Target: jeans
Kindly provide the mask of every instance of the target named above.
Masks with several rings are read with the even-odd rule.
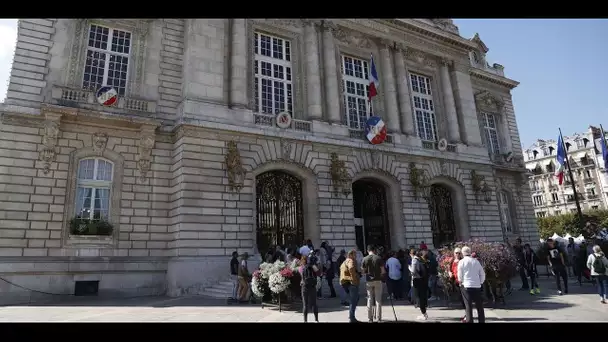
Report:
[[[608,275],[597,275],[599,276],[595,276],[598,289],[598,294],[600,295],[601,299],[606,300],[608,299]]]
[[[519,266],[518,264],[519,273],[522,283],[522,289],[528,289],[530,288],[528,282],[526,272],[526,270],[524,266],[520,264]]]
[[[553,265],[553,271],[554,271],[557,288],[558,291],[562,291],[562,287],[560,283],[560,277],[563,281],[564,285],[564,290],[567,294],[568,292],[568,279],[566,270],[564,265]]]
[[[428,305],[428,280],[421,278],[413,278],[413,292],[419,306],[420,310],[422,314],[426,314],[426,310]]]
[[[338,291],[338,295],[339,293],[341,303],[348,303],[349,301],[349,295],[343,286],[339,286]]]
[[[464,300],[466,316],[466,323],[473,323],[473,305],[475,305],[477,311],[479,323],[485,323],[485,316],[483,304],[483,299],[481,293],[481,288],[462,288],[462,295]]]
[[[239,280],[237,275],[231,275],[231,280],[233,284],[232,295],[231,299],[237,299],[238,293]]]
[[[312,311],[314,315],[315,321],[318,321],[318,309],[316,293],[315,289],[308,289],[303,286],[302,291],[303,310],[304,322],[308,322],[307,321],[309,310],[313,310]]]
[[[403,282],[401,279],[397,280],[395,280],[388,278],[387,281],[387,288],[389,295],[390,295],[395,299],[400,299],[402,296],[403,291],[401,290],[401,286]]]
[[[367,306],[368,318],[370,321],[373,320],[374,313],[373,312],[375,306],[377,320],[380,321],[382,316],[382,296],[383,286],[381,281],[369,281],[366,283],[367,301]]]
[[[355,322],[356,320],[355,313],[359,298],[359,286],[357,285],[350,284],[347,284],[343,285],[344,290],[348,293],[349,299],[349,321],[351,322]]]
[[[536,289],[539,287],[538,282],[536,271],[537,270],[527,270],[527,273],[530,278],[530,289]]]
[[[428,282],[428,298],[429,298],[436,295],[437,284],[438,276],[436,275],[429,275]]]

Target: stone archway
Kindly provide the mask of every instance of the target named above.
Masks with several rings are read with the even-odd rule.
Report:
[[[380,172],[370,171],[364,171],[357,174],[353,179],[353,191],[356,184],[367,184],[380,193],[384,194],[384,211],[383,216],[385,228],[384,236],[387,240],[389,247],[393,249],[403,248],[406,246],[405,235],[405,231],[402,211],[401,194],[401,184],[392,176]]]
[[[316,177],[312,171],[303,167],[291,163],[273,162],[261,165],[252,171],[253,175],[253,184],[252,188],[253,204],[253,218],[254,230],[252,235],[254,254],[259,255],[262,251],[258,250],[258,232],[260,228],[258,224],[261,213],[258,212],[259,194],[260,188],[255,180],[277,176],[284,178],[289,181],[291,190],[298,191],[298,187],[301,191],[301,200],[297,199],[298,194],[286,194],[289,204],[289,208],[284,208],[288,213],[284,215],[276,212],[277,207],[271,208],[267,208],[269,217],[268,220],[274,220],[273,224],[277,224],[297,229],[301,226],[303,238],[311,239],[315,245],[320,245],[320,229],[318,217],[318,189]],[[301,211],[301,222],[297,222],[298,211]],[[299,236],[295,231],[289,236]],[[288,224],[283,224],[282,220],[289,220]],[[277,190],[276,196],[281,197],[282,195]],[[279,203],[271,202],[271,206]],[[285,218],[278,217],[282,215],[287,217]],[[275,225],[272,229],[277,229]],[[298,245],[302,241],[297,241]]]
[[[453,178],[442,176],[437,176],[429,181],[429,195],[427,199],[429,206],[429,214],[432,225],[433,237],[435,248],[439,248],[443,244],[458,241],[465,241],[470,239],[470,233],[465,191],[464,186]]]

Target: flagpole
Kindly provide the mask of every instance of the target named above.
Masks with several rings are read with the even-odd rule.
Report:
[[[560,136],[562,143],[562,148],[564,152],[564,157],[569,176],[570,180],[577,211],[577,214],[579,218],[579,224],[584,227],[582,210],[581,209],[575,184],[573,174],[571,169],[567,151],[563,137],[562,132],[560,127],[559,129]]]

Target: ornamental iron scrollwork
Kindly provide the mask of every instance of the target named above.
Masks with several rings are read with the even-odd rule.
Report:
[[[242,164],[240,153],[238,149],[236,141],[229,141],[227,144],[227,152],[225,156],[225,160],[226,168],[228,179],[228,184],[231,191],[239,192],[244,186],[245,170]]]
[[[345,161],[339,159],[338,155],[334,152],[335,153],[331,153],[330,174],[333,186],[334,192],[336,195],[340,193],[347,197],[351,192],[351,178],[348,173],[345,165]]]
[[[454,217],[451,192],[444,186],[436,184],[429,186],[430,195],[428,203],[430,215],[433,238],[433,245],[437,248],[446,244],[453,243],[457,238],[457,234]]]

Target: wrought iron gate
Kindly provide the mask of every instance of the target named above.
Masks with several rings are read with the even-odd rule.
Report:
[[[353,184],[353,194],[354,218],[363,218],[363,232],[365,244],[372,244],[381,246],[386,250],[390,249],[390,236],[388,226],[386,203],[386,192],[382,185],[369,181],[358,181]]]
[[[289,246],[299,246],[302,242],[304,238],[303,215],[302,184],[300,180],[284,172],[278,171],[271,171],[262,174],[256,177],[256,199],[257,217],[256,221],[257,227],[256,232],[258,249],[261,253],[265,253],[270,247],[278,245]]]
[[[438,248],[449,243],[455,242],[456,238],[456,232],[452,202],[451,193],[446,187],[439,185],[431,185],[429,206],[434,246]]]

